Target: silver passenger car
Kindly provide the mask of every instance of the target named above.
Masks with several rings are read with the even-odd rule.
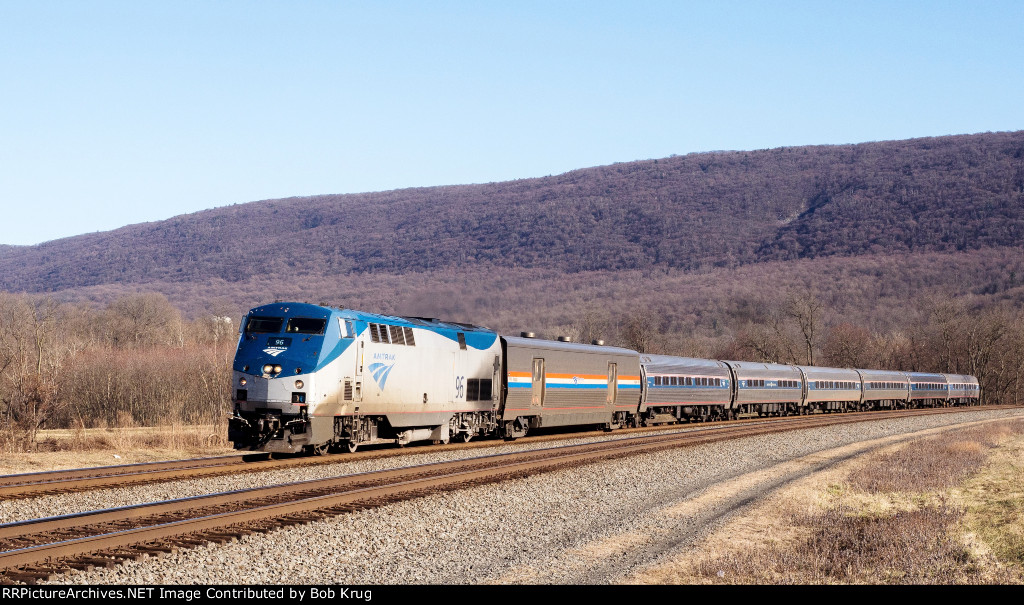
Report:
[[[725,363],[731,370],[736,383],[734,404],[737,413],[754,413],[760,415],[775,415],[799,412],[804,393],[802,376],[798,366],[752,362],[726,361]]]
[[[864,382],[864,399],[870,406],[878,408],[902,408],[907,406],[909,399],[909,379],[906,373],[893,371],[875,370],[858,370]]]
[[[645,396],[639,411],[645,423],[652,424],[685,420],[707,420],[727,417],[731,402],[732,382],[730,370],[722,361],[661,355],[641,354],[640,359],[645,387]]]
[[[949,398],[952,403],[960,405],[966,405],[977,404],[980,396],[980,386],[976,377],[968,375],[963,375],[943,374],[947,381]]]
[[[910,372],[908,376],[910,383],[910,403],[911,407],[945,406],[949,398],[947,378],[942,374],[937,374]]]
[[[832,368],[809,366],[799,366],[806,382],[806,395],[805,404],[808,410],[818,410],[822,411],[859,409],[863,407],[864,399],[861,382],[861,377],[857,370],[852,369]]]
[[[506,433],[512,436],[524,434],[530,428],[592,424],[601,424],[611,427],[621,426],[631,414],[636,414],[641,398],[641,374],[638,355],[635,351],[607,346],[588,345],[521,337],[502,337],[508,388],[501,419],[507,425]]]

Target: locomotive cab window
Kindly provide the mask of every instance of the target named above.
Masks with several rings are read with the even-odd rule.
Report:
[[[280,333],[284,322],[284,318],[274,317],[250,317],[246,325],[246,333]]]
[[[311,334],[317,335],[323,334],[326,324],[326,319],[293,317],[288,320],[286,332],[290,333]]]

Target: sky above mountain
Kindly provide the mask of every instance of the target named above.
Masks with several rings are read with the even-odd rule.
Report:
[[[1024,2],[1004,2],[429,2],[19,2],[0,0],[0,77],[5,91],[0,121],[0,244],[29,244],[231,204],[286,196],[373,191],[419,186],[489,182],[555,174],[581,167],[704,151],[861,142],[1024,128],[1020,99],[1024,97]]]

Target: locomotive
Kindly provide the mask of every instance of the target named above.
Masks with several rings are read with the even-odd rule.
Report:
[[[361,445],[384,443],[403,445],[416,441],[448,442],[490,436],[514,439],[538,428],[597,425],[609,430],[625,426],[819,412],[977,404],[980,394],[978,381],[971,376],[711,360],[647,354],[611,346],[539,339],[529,332],[513,338],[480,326],[422,317],[389,316],[290,301],[254,307],[243,319],[233,367],[233,414],[229,420],[229,438],[235,448],[280,453],[323,453],[330,449],[356,450]]]

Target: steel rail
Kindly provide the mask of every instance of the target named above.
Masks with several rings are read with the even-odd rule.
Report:
[[[789,418],[787,422],[722,427],[713,431],[694,431],[621,438],[607,441],[501,454],[259,488],[17,523],[0,526],[3,537],[8,540],[19,537],[71,530],[80,525],[92,526],[108,520],[151,517],[155,511],[196,510],[199,516],[75,537],[0,552],[0,567],[10,579],[25,581],[46,573],[30,566],[44,564],[53,569],[81,567],[84,560],[95,560],[99,552],[138,548],[134,554],[170,548],[159,543],[162,539],[189,545],[203,541],[202,534],[217,531],[220,537],[233,532],[252,533],[236,526],[271,521],[274,526],[293,524],[438,491],[443,491],[612,458],[749,436],[784,432],[821,426],[906,417],[908,412],[879,412],[870,417],[842,415],[820,415]],[[960,409],[912,410],[911,415],[955,413]],[[212,512],[209,508],[230,503],[244,505],[235,510]],[[265,503],[270,494],[289,496],[282,502]]]
[[[495,441],[484,440],[471,443],[417,447],[413,450],[402,448],[382,450],[371,450],[357,453],[285,459],[271,459],[268,453],[252,452],[244,454],[173,461],[167,461],[6,475],[0,476],[0,499],[24,498],[56,493],[69,493],[96,489],[179,480],[189,478],[210,477],[241,472],[262,472],[280,469],[329,464],[373,458],[381,458],[405,455],[411,451],[423,453],[440,449],[475,449],[495,446]],[[627,434],[687,430],[707,430],[711,428],[761,422],[783,422],[798,417],[752,418],[735,421],[718,421],[706,423],[673,424],[616,430],[616,434]],[[594,434],[607,434],[603,431],[586,431],[574,433],[547,434],[517,439],[523,444],[582,437]],[[899,410],[903,414],[931,410],[980,410],[1005,408],[1009,406],[978,406],[966,408],[925,408],[917,410]],[[892,409],[849,413],[850,417],[893,413]],[[835,414],[816,414],[809,417],[831,417]]]

